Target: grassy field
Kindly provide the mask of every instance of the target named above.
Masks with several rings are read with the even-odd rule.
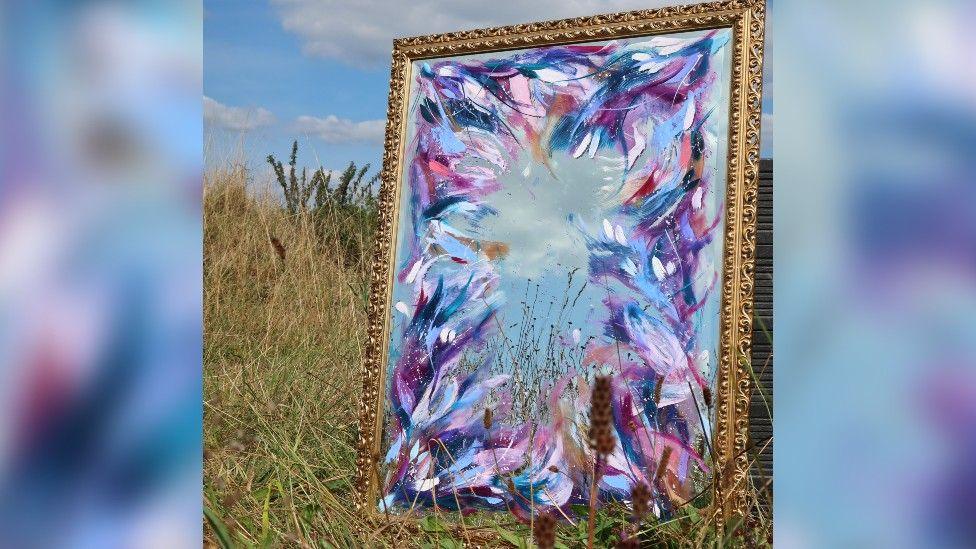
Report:
[[[320,238],[310,220],[288,215],[275,199],[245,194],[246,174],[243,170],[212,171],[206,175],[204,202],[205,230],[205,502],[228,530],[235,543],[259,544],[271,540],[298,545],[313,539],[342,547],[356,521],[349,503],[354,463],[359,373],[365,322],[363,291],[366,271],[361,257],[351,261],[343,254],[322,244],[331,238]],[[348,227],[337,211],[334,230],[357,230],[365,245],[369,241],[368,227]]]
[[[352,547],[448,547],[496,545],[530,547],[528,529],[507,518],[498,526],[497,517],[469,516],[462,521],[448,516],[378,518],[369,520],[354,514],[352,501],[361,363],[365,333],[366,282],[375,215],[368,207],[324,207],[317,215],[289,214],[272,192],[254,192],[246,169],[210,169],[205,175],[204,206],[205,338],[204,361],[205,419],[204,496],[206,544],[219,546]],[[648,547],[767,546],[771,540],[771,522],[759,510],[732,535],[719,535],[708,518],[691,508],[668,524],[647,524],[641,535]],[[626,511],[612,508],[600,512],[600,538],[606,545],[625,522]],[[562,546],[578,547],[586,532],[566,524],[557,531]]]

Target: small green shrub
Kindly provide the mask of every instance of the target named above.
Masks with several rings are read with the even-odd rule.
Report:
[[[373,240],[377,217],[377,204],[379,173],[368,176],[370,163],[358,168],[353,161],[337,176],[337,180],[333,186],[333,173],[320,167],[314,171],[310,180],[304,167],[298,176],[297,165],[298,143],[294,140],[287,167],[272,154],[267,157],[283,194],[284,205],[287,212],[299,222],[311,222],[321,246],[333,250],[338,248],[345,264],[351,267],[367,268],[365,261],[368,256],[365,252]]]
[[[373,185],[381,178],[378,173],[366,179],[370,164],[357,168],[355,162],[350,162],[346,169],[339,175],[337,184],[334,188],[330,186],[333,174],[320,167],[313,172],[311,180],[307,179],[307,169],[302,167],[300,179],[296,171],[298,147],[298,142],[294,139],[289,161],[287,174],[282,162],[277,160],[272,153],[268,155],[267,162],[271,165],[278,183],[282,190],[286,209],[292,215],[309,212],[309,200],[314,198],[312,214],[332,206],[350,206],[366,208],[375,206],[376,198]]]

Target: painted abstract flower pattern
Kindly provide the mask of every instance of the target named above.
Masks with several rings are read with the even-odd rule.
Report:
[[[430,60],[413,64],[398,235],[384,427],[380,509],[392,510],[435,506],[444,509],[508,511],[522,517],[557,506],[560,515],[572,516],[572,507],[588,502],[594,461],[586,436],[590,381],[598,374],[613,375],[613,419],[617,443],[597,486],[600,501],[628,499],[632,485],[643,481],[652,489],[654,513],[663,518],[706,486],[710,478],[711,391],[717,342],[724,184],[723,142],[728,98],[728,31],[708,31]]]

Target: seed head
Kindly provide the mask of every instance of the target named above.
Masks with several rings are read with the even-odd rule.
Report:
[[[640,545],[639,541],[636,537],[632,536],[628,536],[624,538],[617,542],[616,547],[618,549],[639,549]]]
[[[660,480],[667,468],[668,463],[672,450],[670,446],[664,448],[658,464],[655,476],[655,480]]]
[[[597,434],[595,450],[601,455],[608,456],[613,453],[616,442],[615,434],[608,428],[606,428]]]
[[[491,429],[493,422],[493,413],[491,408],[485,408],[483,418],[483,422],[485,429]]]
[[[641,522],[648,512],[651,493],[649,488],[645,482],[639,482],[632,488],[631,495],[633,514],[635,522]]]
[[[533,532],[536,543],[539,549],[553,549],[555,542],[555,533],[556,521],[550,514],[544,514],[539,516],[535,519]]]
[[[616,442],[612,426],[612,388],[610,376],[599,376],[595,378],[591,401],[589,439],[590,445],[599,455],[606,456],[612,453]]]
[[[286,255],[286,250],[280,240],[276,236],[272,235],[270,237],[270,241],[276,254],[277,254],[281,261],[284,262]]]

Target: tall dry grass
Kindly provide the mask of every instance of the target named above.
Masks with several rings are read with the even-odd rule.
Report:
[[[493,545],[530,547],[528,528],[496,515],[459,518],[436,512],[433,516],[360,517],[352,505],[361,363],[365,333],[366,281],[375,220],[355,209],[333,208],[320,213],[321,218],[287,212],[269,186],[256,192],[245,168],[210,168],[204,178],[204,315],[205,337],[204,360],[205,437],[204,496],[207,543],[225,546],[347,547],[476,547]],[[642,530],[643,539],[655,540],[651,546],[688,547],[717,546],[764,546],[772,523],[763,513],[756,495],[749,539],[716,533],[708,518],[691,511],[668,523],[647,524]],[[607,543],[626,525],[627,509],[612,505],[600,511],[597,522]],[[560,524],[556,541],[571,548],[587,534]]]
[[[246,171],[239,169],[211,170],[205,177],[204,205],[205,339],[205,473],[207,502],[232,531],[236,542],[261,543],[264,539],[291,540],[297,544],[314,539],[341,547],[355,521],[349,504],[354,463],[359,376],[365,321],[363,290],[366,277],[364,261],[352,262],[324,244],[310,218],[289,216],[270,192],[248,195]],[[367,249],[372,236],[336,214],[324,226],[358,236]]]

